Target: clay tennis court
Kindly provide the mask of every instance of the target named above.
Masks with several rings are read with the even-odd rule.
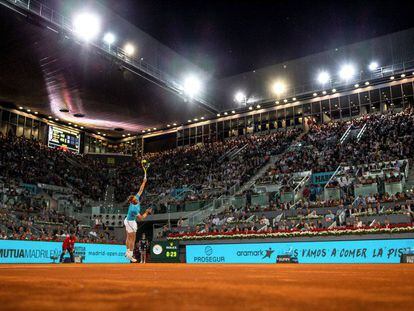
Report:
[[[174,310],[305,310],[352,310],[368,309],[372,310],[385,309],[401,310],[411,308],[414,301],[414,265],[399,264],[391,265],[234,265],[139,264],[109,265],[63,264],[65,265],[0,265],[0,310]]]

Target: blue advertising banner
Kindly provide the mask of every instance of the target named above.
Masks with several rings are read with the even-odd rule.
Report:
[[[62,242],[56,242],[24,241],[6,240],[0,240],[0,263],[51,263],[55,261],[51,257],[59,257],[62,250]],[[75,243],[75,256],[83,256],[83,263],[130,263],[124,256],[126,249],[125,245],[98,244],[80,243]]]
[[[323,172],[319,173],[313,173],[311,176],[311,178],[312,184],[316,185],[318,184],[325,185],[329,180],[335,172]]]
[[[414,239],[394,239],[390,240],[369,240],[347,241],[302,242],[280,243],[226,244],[192,245],[186,245],[186,263],[266,263],[270,264],[275,263],[278,255],[290,254],[298,258],[299,263],[399,263],[401,254],[404,252],[414,248]]]

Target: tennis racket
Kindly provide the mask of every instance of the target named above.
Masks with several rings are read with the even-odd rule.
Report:
[[[150,164],[147,160],[143,159],[141,162],[142,167],[144,171],[145,176],[146,176],[148,168],[149,168]]]

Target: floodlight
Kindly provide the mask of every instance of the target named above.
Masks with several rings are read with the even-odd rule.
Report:
[[[379,66],[377,62],[376,61],[372,61],[369,65],[368,67],[370,71],[376,71],[374,70],[378,69]]]
[[[193,75],[189,75],[184,81],[184,91],[188,96],[193,97],[198,94],[201,90],[201,83],[199,79],[195,76]]]
[[[115,38],[114,34],[110,33],[106,33],[103,38],[103,40],[106,44],[111,45],[115,42]]]
[[[76,35],[81,39],[85,41],[90,41],[96,38],[100,32],[101,26],[100,19],[96,15],[87,12],[83,12],[75,16],[73,20],[73,29]]]
[[[323,71],[319,73],[317,78],[319,83],[323,85],[324,84],[328,83],[330,80],[330,74],[328,72],[324,71]]]
[[[341,79],[347,81],[351,79],[356,73],[355,66],[348,64],[342,66],[339,72],[339,75]]]
[[[236,102],[241,103],[245,102],[246,101],[246,97],[244,93],[240,91],[238,91],[235,95],[234,99],[235,99]]]
[[[126,45],[125,43],[124,50],[127,56],[131,56],[133,55],[135,51],[135,47],[130,43],[127,43]]]
[[[272,87],[272,91],[277,95],[282,94],[286,91],[286,85],[282,82],[278,81],[274,83]]]

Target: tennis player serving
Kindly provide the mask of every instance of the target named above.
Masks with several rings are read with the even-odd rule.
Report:
[[[124,223],[126,230],[126,246],[127,250],[125,256],[132,262],[138,261],[134,258],[133,253],[135,246],[136,235],[137,229],[137,220],[143,220],[152,212],[151,208],[147,209],[143,214],[140,214],[141,208],[140,204],[141,196],[144,190],[147,180],[147,170],[150,164],[145,160],[140,161],[144,171],[144,178],[142,183],[137,194],[129,196],[128,200],[129,204],[128,212],[126,217]]]

